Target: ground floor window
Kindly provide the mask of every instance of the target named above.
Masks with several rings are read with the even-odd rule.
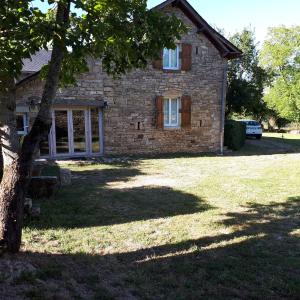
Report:
[[[49,136],[45,137],[40,144],[40,152],[41,156],[59,157],[60,156],[78,156],[103,154],[102,122],[102,111],[97,108],[80,108],[64,109],[58,108],[53,110],[52,115],[52,125]]]
[[[180,104],[181,102],[179,98],[173,98],[175,99],[169,98],[165,98],[164,101],[164,127],[173,127],[175,128],[180,127]]]

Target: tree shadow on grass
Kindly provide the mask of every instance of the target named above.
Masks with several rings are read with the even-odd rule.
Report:
[[[283,203],[275,203],[271,205],[250,204],[242,208],[241,212],[226,214],[222,223],[231,229],[228,234],[222,233],[215,236],[207,236],[194,240],[188,240],[173,244],[168,244],[126,253],[101,255],[79,254],[42,254],[25,252],[19,255],[18,259],[32,264],[44,274],[49,266],[60,266],[60,276],[57,280],[57,274],[46,276],[45,291],[56,284],[60,289],[67,288],[72,278],[77,296],[84,292],[96,293],[98,288],[106,297],[96,297],[96,299],[264,299],[299,299],[300,291],[300,246],[299,241],[300,219],[300,197],[294,197]],[[35,282],[39,287],[44,283]]]
[[[268,205],[250,204],[239,213],[229,213],[225,215],[222,224],[232,229],[231,233],[201,238],[197,240],[190,240],[175,244],[161,246],[124,254],[116,255],[119,261],[126,265],[132,265],[132,273],[129,277],[138,287],[144,297],[152,299],[241,299],[300,299],[300,197],[292,197],[287,202]]]
[[[134,166],[136,165],[129,165],[118,168],[99,170],[95,169],[93,170],[73,172],[75,180],[70,187],[66,187],[57,193],[53,199],[41,201],[41,216],[39,220],[35,221],[28,221],[24,224],[29,227],[40,228],[82,228],[96,226],[103,226],[126,223],[136,221],[170,217],[174,216],[198,213],[213,208],[202,199],[193,195],[164,186],[145,186],[126,188],[126,181],[143,174]],[[120,188],[108,185],[112,182],[118,184],[118,182],[125,183],[125,187]]]

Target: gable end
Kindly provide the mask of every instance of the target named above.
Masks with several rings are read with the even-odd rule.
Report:
[[[203,33],[216,48],[220,52],[221,56],[228,59],[232,59],[240,57],[242,55],[242,51],[235,46],[223,36],[210,26],[186,0],[166,0],[166,1],[157,6],[152,9],[157,10],[161,10],[167,6],[171,5],[178,8],[182,10],[185,15],[196,25],[198,29],[198,33]]]

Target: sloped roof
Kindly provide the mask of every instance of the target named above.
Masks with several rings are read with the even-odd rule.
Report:
[[[155,10],[161,10],[167,6],[172,5],[172,6],[180,8],[193,23],[198,27],[199,33],[202,32],[212,43],[219,51],[222,56],[229,59],[237,58],[242,55],[242,51],[235,46],[223,36],[210,26],[199,14],[188,2],[187,0],[167,0],[153,8]]]
[[[172,6],[180,8],[193,23],[198,27],[199,33],[203,33],[212,43],[219,51],[221,55],[225,58],[230,59],[238,58],[242,55],[242,51],[239,49],[209,25],[199,14],[188,2],[187,0],[167,0],[151,9],[157,10],[161,10],[167,6],[172,5]],[[38,75],[42,67],[49,62],[51,57],[52,51],[43,50],[43,49],[32,55],[31,59],[24,59],[22,72],[32,75],[27,76],[21,80],[17,83],[19,85],[25,82],[29,79],[34,78]]]
[[[49,50],[49,51],[42,49],[31,56],[31,59],[24,59],[23,62],[22,60],[23,64],[22,72],[30,73],[34,73],[40,71],[43,66],[47,64],[48,64],[49,60],[50,62],[52,51]]]

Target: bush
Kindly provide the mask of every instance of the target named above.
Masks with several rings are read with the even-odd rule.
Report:
[[[242,147],[244,146],[246,138],[246,124],[242,122],[232,120],[228,120],[225,124],[224,141],[224,145],[233,150],[238,150]]]

